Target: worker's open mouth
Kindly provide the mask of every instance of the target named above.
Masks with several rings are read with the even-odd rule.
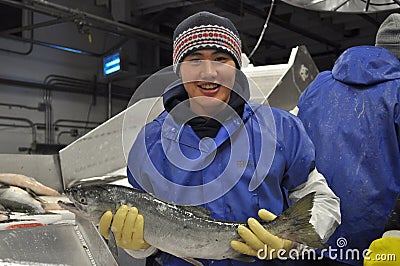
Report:
[[[205,84],[201,84],[197,86],[204,90],[214,90],[220,87],[221,86],[220,84],[212,83],[209,83]]]

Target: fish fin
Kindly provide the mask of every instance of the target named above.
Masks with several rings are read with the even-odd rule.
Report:
[[[313,206],[316,192],[313,192],[308,194],[293,204],[280,215],[273,221],[264,223],[265,228],[273,234],[283,238],[291,240],[295,242],[303,244],[312,248],[323,248],[327,247],[323,243],[321,238],[315,230],[314,226],[310,223],[311,215],[311,210]]]
[[[210,210],[207,209],[203,207],[196,206],[184,205],[186,206],[182,206],[182,209],[186,211],[190,212],[199,217],[208,218],[210,218],[211,213]]]
[[[33,190],[27,187],[22,187],[24,188],[20,188],[26,191],[32,198],[38,202],[39,202],[40,206],[43,208],[43,212],[45,212],[45,201],[38,196]]]
[[[203,266],[203,264],[199,261],[193,258],[180,258],[182,259],[192,264],[192,265],[199,266]]]
[[[28,195],[30,195],[34,198],[38,197],[37,196],[35,192],[31,189],[28,187],[20,187],[23,189],[27,192],[30,194]]]
[[[111,231],[113,230],[109,230],[109,232],[107,244],[111,252],[115,259],[118,255],[118,248],[117,246],[115,237],[113,232]]]

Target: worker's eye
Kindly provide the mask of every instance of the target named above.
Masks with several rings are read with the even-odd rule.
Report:
[[[224,56],[220,56],[216,58],[215,57],[215,61],[222,62],[226,62],[228,59],[229,58]]]
[[[199,65],[200,64],[202,60],[194,58],[195,59],[190,59],[189,61],[191,65]]]

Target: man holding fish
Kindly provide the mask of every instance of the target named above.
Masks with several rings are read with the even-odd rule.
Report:
[[[288,237],[278,237],[267,230],[254,218],[258,216],[264,220],[272,220],[291,205],[310,193],[315,192],[310,222],[322,240],[326,241],[340,222],[339,198],[329,189],[324,178],[315,167],[314,147],[299,119],[285,111],[250,102],[248,82],[241,70],[241,42],[238,31],[229,19],[206,12],[200,12],[185,19],[177,27],[174,33],[173,63],[175,72],[180,79],[169,86],[163,96],[164,112],[142,129],[131,149],[128,160],[128,177],[132,186],[145,191],[166,202],[182,205],[194,205],[206,208],[213,219],[240,222],[247,222],[248,226],[240,225],[236,230],[242,239],[232,239],[227,245],[236,252],[255,257],[251,265],[281,265],[282,261],[274,260],[280,251],[300,250],[305,247]],[[115,214],[106,209],[99,223],[99,232],[108,239],[111,229],[118,245],[137,258],[144,258],[156,252],[156,248],[147,243],[143,231],[149,221],[137,206],[122,205]],[[248,262],[225,259],[218,260],[210,259],[180,258],[159,250],[156,261],[161,265],[248,265]],[[258,259],[259,250],[266,248],[268,255],[263,257],[269,261]],[[300,262],[288,260],[287,264]],[[180,233],[175,231],[171,235]]]

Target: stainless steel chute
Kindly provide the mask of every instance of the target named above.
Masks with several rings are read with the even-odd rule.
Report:
[[[92,224],[88,221],[80,220],[77,224],[65,223],[27,228],[20,228],[4,230],[0,230],[0,265],[71,265],[82,266],[105,265],[118,265],[116,261],[108,249],[101,241],[102,241]]]

